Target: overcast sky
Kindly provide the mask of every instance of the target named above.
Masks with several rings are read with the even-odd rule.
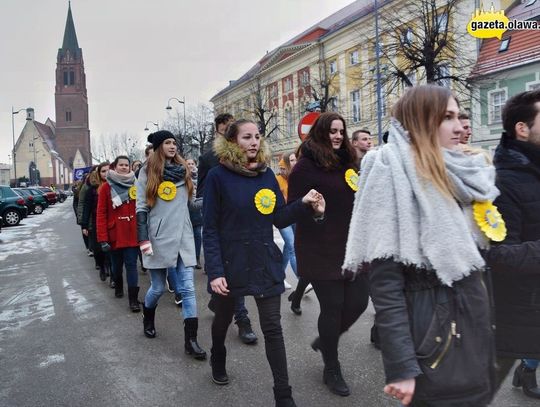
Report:
[[[353,2],[352,0],[150,0],[73,0],[71,4],[79,46],[83,49],[89,104],[90,129],[92,137],[125,132],[144,138],[146,121],[164,121],[167,117],[166,104],[170,97],[185,98],[188,108],[200,102],[207,103],[212,96],[227,85],[229,80],[237,79],[268,51],[273,49],[334,12]],[[54,97],[56,55],[62,44],[68,6],[68,0],[0,0],[0,162],[7,163],[12,148],[11,105],[16,109],[34,107],[36,120],[44,123],[47,117],[55,118]],[[15,116],[15,138],[19,135],[25,123],[25,116],[22,112]]]

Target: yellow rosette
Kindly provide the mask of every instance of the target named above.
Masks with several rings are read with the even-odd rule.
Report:
[[[347,183],[352,190],[356,192],[358,189],[358,182],[359,176],[357,172],[353,169],[348,169],[345,173],[345,179]]]
[[[493,241],[500,242],[505,239],[507,231],[504,221],[496,206],[494,206],[492,202],[488,201],[484,202],[473,202],[473,212],[474,218],[481,231],[490,239]]]
[[[176,186],[173,182],[169,181],[164,181],[159,185],[158,190],[158,195],[162,200],[169,201],[175,198],[177,190]]]
[[[136,196],[137,190],[135,185],[134,185],[130,187],[128,191],[129,198],[133,200],[136,200]]]
[[[260,189],[256,194],[254,198],[255,205],[258,211],[265,215],[271,214],[275,208],[276,200],[276,195],[272,190],[268,189]]]

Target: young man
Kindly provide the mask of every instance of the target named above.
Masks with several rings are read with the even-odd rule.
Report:
[[[257,337],[252,329],[250,320],[248,316],[248,312],[245,306],[245,297],[237,297],[235,304],[234,317],[239,329],[239,336],[243,343],[248,344],[255,344],[257,341]],[[219,164],[219,161],[213,149],[199,157],[198,176],[198,180],[196,198],[202,198],[207,174],[211,169]],[[219,114],[215,119],[216,138],[223,137],[229,125],[234,121],[234,117],[228,113]],[[211,311],[214,311],[214,304],[211,299],[208,306]]]
[[[507,232],[505,240],[500,244],[493,246],[487,258],[493,271],[493,278],[496,318],[496,343],[500,370],[497,385],[502,381],[517,359],[523,359],[514,372],[513,385],[522,387],[526,396],[540,399],[540,392],[536,379],[536,371],[540,357],[540,160],[540,90],[519,93],[509,99],[504,106],[502,114],[504,131],[494,158],[497,174],[496,184],[502,194],[494,201],[506,224]]]
[[[469,116],[467,113],[460,113],[458,117],[460,121],[463,131],[460,136],[460,143],[463,144],[467,145],[468,144],[472,134],[472,130],[471,123]]]
[[[372,147],[372,138],[371,133],[367,130],[363,129],[361,130],[357,130],[352,133],[351,142],[352,146],[355,148],[356,152],[359,162],[360,162],[365,155]]]

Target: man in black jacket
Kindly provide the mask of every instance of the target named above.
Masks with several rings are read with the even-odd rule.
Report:
[[[514,372],[513,385],[522,387],[525,394],[530,397],[540,398],[540,392],[536,380],[536,370],[540,356],[540,90],[519,93],[509,99],[503,109],[502,115],[504,131],[499,145],[496,150],[494,160],[497,172],[496,184],[501,193],[495,202],[507,226],[507,235],[504,241],[490,249],[489,262],[493,270],[493,280],[497,328],[496,332],[499,372],[499,384],[510,370],[516,359],[523,359]]]
[[[237,297],[236,299],[234,312],[235,322],[238,326],[239,330],[239,336],[243,343],[248,344],[253,344],[257,342],[257,337],[252,329],[250,320],[248,316],[248,312],[245,306],[245,297]],[[198,176],[198,182],[196,196],[198,198],[202,198],[206,179],[208,172],[220,163],[213,149],[199,157]],[[219,114],[215,119],[215,125],[216,133],[215,137],[223,137],[229,125],[234,121],[234,117],[228,113]],[[208,306],[211,311],[214,311],[214,303],[211,299]]]

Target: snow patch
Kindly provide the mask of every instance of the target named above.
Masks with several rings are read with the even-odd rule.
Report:
[[[40,368],[44,368],[47,367],[52,364],[57,363],[61,363],[65,362],[65,358],[64,354],[55,354],[51,355],[48,355],[46,359],[42,362],[39,365]]]

